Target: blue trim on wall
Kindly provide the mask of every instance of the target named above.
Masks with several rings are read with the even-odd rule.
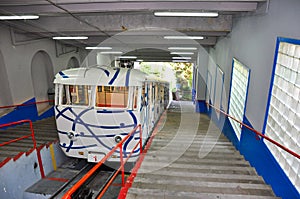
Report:
[[[210,114],[208,114],[214,122],[220,129],[225,136],[232,142],[235,147],[244,157],[256,170],[258,174],[262,176],[267,184],[271,185],[272,188],[275,194],[283,199],[300,199],[300,194],[293,185],[271,153],[266,145],[262,139],[258,140],[255,134],[250,130],[244,127],[242,129],[241,140],[239,142],[235,133],[227,117],[221,114],[220,120],[217,120],[216,114],[213,108]],[[244,116],[244,123],[252,127],[250,121]]]
[[[201,113],[207,113],[208,112],[205,100],[197,100],[196,105],[196,112]]]
[[[23,106],[19,106],[17,107],[12,111],[8,113],[1,117],[0,118],[0,124],[4,124],[8,123],[25,119],[29,119],[33,121],[39,120],[50,117],[54,116],[54,111],[53,107],[52,107],[43,113],[42,115],[38,116],[36,104],[33,104],[36,102],[34,97],[31,99],[23,103],[22,105],[29,104],[31,105]]]

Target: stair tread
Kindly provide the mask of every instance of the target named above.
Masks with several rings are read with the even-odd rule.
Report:
[[[252,195],[232,194],[212,193],[199,193],[195,192],[177,191],[165,190],[163,191],[159,189],[147,189],[131,188],[132,189],[129,189],[126,199],[136,199],[140,198],[149,199],[163,198],[168,199],[184,199],[188,198],[207,199],[242,199],[240,198],[247,199],[277,199],[277,197],[273,196],[266,196]]]

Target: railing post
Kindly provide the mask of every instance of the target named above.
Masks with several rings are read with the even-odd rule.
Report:
[[[31,134],[34,146],[34,148],[35,150],[37,146],[35,137],[34,132],[33,125],[31,120],[28,120],[30,126]]]
[[[125,176],[124,169],[123,156],[123,152],[122,145],[123,147],[122,143],[119,147],[120,147],[120,160],[121,168],[122,182],[122,188],[125,184]]]

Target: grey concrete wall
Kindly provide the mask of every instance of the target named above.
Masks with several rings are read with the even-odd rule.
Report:
[[[9,88],[10,92],[6,90],[5,94],[12,96],[12,103],[17,104],[22,103],[34,97],[34,91],[32,83],[31,70],[32,59],[37,52],[42,51],[46,52],[50,57],[53,69],[53,75],[63,69],[67,68],[68,63],[71,57],[75,57],[81,61],[79,53],[74,52],[61,55],[57,57],[56,53],[55,44],[53,40],[47,38],[39,40],[22,42],[18,43],[14,43],[12,36],[8,27],[4,25],[0,25],[0,52],[2,53],[3,57],[4,64],[0,65],[6,69],[1,69],[1,71],[6,71]],[[1,104],[4,105],[9,105],[7,104]]]
[[[210,56],[213,57],[215,62],[221,67],[225,74],[225,86],[226,94],[228,97],[231,76],[232,58],[236,58],[251,69],[248,99],[246,106],[246,116],[252,124],[258,130],[262,130],[263,126],[272,72],[274,55],[276,42],[277,37],[285,37],[289,38],[300,39],[300,28],[299,24],[300,14],[300,0],[288,0],[284,1],[278,0],[270,0],[269,8],[267,13],[241,17],[234,19],[232,32],[226,37],[218,41],[214,49],[210,49]],[[226,111],[227,109],[227,102],[223,105]]]

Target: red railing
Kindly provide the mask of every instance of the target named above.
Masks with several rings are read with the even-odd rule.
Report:
[[[87,173],[70,189],[66,192],[66,194],[61,198],[64,199],[72,199],[72,195],[93,175],[107,160],[110,157],[114,154],[117,149],[121,150],[120,151],[120,166],[106,185],[98,196],[97,199],[99,199],[104,195],[106,191],[112,183],[119,173],[121,170],[122,180],[122,186],[126,185],[125,184],[125,177],[124,166],[125,164],[132,155],[135,149],[139,146],[140,146],[140,155],[142,152],[142,131],[141,124],[139,124],[124,138],[98,163]],[[135,133],[138,128],[139,130],[140,136],[140,140],[134,147],[125,160],[123,158],[123,143],[131,136]]]
[[[30,151],[37,149],[36,139],[35,138],[34,132],[33,125],[31,120],[25,119],[26,120],[22,120],[5,124],[1,124],[0,127],[1,128],[9,127],[10,126],[14,126],[20,124],[29,123],[31,134],[22,136],[18,138],[5,142],[1,143],[0,146],[1,147],[21,140],[26,139],[30,137],[32,137],[33,144],[33,148]],[[37,150],[37,153],[38,161],[40,169],[41,177],[44,178],[45,176],[42,163],[40,152]]]
[[[216,111],[221,113],[237,122],[242,126],[250,130],[256,134],[256,136],[259,136],[265,139],[279,147],[292,155],[297,158],[300,159],[300,155],[295,152],[284,146],[272,139],[251,127],[247,125],[230,115],[214,106],[212,104],[206,103],[209,106],[215,109]]]
[[[154,138],[158,132],[158,128],[162,125],[166,117],[166,111],[164,111],[153,131],[143,150],[143,151],[131,172],[130,176],[128,177],[126,182],[125,184],[120,191],[118,198],[119,199],[125,199],[128,191],[131,187],[141,165],[143,161],[145,156],[146,156],[147,152],[151,145]]]
[[[54,102],[54,100],[45,100],[43,101],[33,102],[22,104],[11,105],[5,106],[0,106],[0,109],[5,109],[12,108],[16,107],[14,108],[20,107],[29,106],[37,104],[47,103]]]

